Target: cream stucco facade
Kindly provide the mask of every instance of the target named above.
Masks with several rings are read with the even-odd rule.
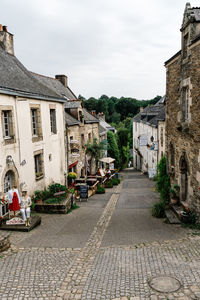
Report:
[[[25,98],[15,96],[11,96],[4,94],[0,94],[0,122],[1,126],[0,131],[0,178],[1,182],[0,189],[0,193],[5,192],[9,185],[16,184],[20,191],[26,185],[29,194],[33,194],[34,190],[42,189],[53,182],[65,183],[66,162],[65,147],[64,105],[63,103],[50,101]],[[36,106],[39,111],[40,125],[40,136],[33,136],[32,125],[31,108]],[[5,122],[4,111],[12,111],[12,116],[9,117],[12,119],[13,132],[11,137],[6,137],[4,132]],[[56,133],[51,133],[50,118],[50,109],[55,109],[56,115]],[[35,156],[39,155],[40,159],[38,168],[41,168],[41,172],[36,175]]]

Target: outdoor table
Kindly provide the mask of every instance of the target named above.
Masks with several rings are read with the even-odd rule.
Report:
[[[95,178],[88,178],[86,182],[89,184],[87,185],[93,185],[96,181],[97,183],[97,179]]]

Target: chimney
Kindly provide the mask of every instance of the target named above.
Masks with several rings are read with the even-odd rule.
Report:
[[[92,110],[91,113],[93,116],[96,116],[96,110]]]
[[[2,26],[2,24],[0,24],[0,46],[8,53],[12,55],[14,55],[14,48],[13,39],[13,35],[7,31],[7,26]]]
[[[55,78],[61,82],[65,87],[68,87],[68,79],[66,75],[55,75]]]
[[[143,112],[144,108],[142,107],[140,107],[140,113]]]

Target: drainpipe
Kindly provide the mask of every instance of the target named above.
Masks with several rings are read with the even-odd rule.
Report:
[[[67,154],[66,152],[67,156],[67,166],[66,179],[65,178],[66,182],[65,183],[67,187],[67,178],[69,163],[69,145],[68,132],[68,128],[66,123],[66,148]]]

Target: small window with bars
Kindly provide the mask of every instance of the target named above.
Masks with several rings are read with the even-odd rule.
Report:
[[[56,110],[54,109],[50,109],[50,121],[51,133],[57,134],[55,133],[57,133],[56,118]]]

